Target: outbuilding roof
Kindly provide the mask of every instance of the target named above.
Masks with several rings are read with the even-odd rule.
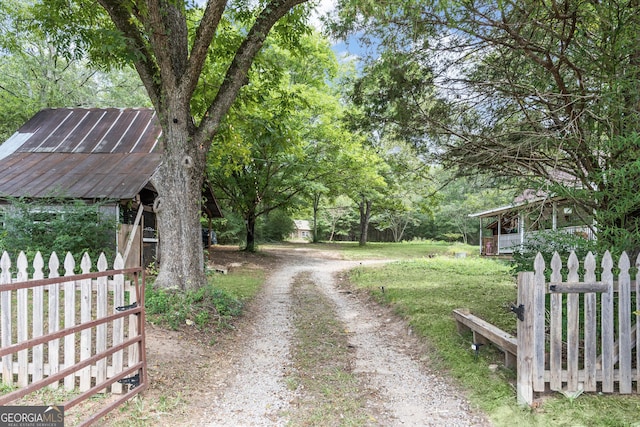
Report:
[[[143,108],[108,109],[86,108],[43,109],[21,127],[16,133],[0,146],[0,196],[25,197],[44,197],[57,196],[88,199],[132,199],[146,186],[162,160],[159,141],[162,131],[153,109]]]

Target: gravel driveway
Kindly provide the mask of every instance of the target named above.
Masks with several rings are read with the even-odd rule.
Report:
[[[484,415],[472,409],[461,393],[444,374],[430,369],[419,342],[402,322],[390,315],[385,309],[369,303],[338,286],[338,273],[361,263],[314,257],[313,252],[302,250],[278,254],[283,260],[270,276],[255,304],[256,309],[248,330],[243,333],[243,345],[236,346],[229,358],[235,360],[226,376],[225,384],[209,401],[199,403],[206,408],[195,425],[210,426],[288,426],[288,414],[297,409],[293,403],[298,392],[287,386],[286,378],[294,368],[290,355],[293,331],[291,304],[292,283],[299,274],[309,273],[318,290],[328,297],[334,305],[338,317],[350,333],[350,346],[354,348],[354,373],[367,390],[366,410],[375,415],[369,425],[392,426],[486,426],[490,424]]]

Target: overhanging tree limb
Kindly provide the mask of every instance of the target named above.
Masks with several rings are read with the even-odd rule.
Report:
[[[209,106],[195,135],[195,141],[207,152],[211,144],[211,139],[216,132],[223,117],[227,113],[240,90],[247,82],[245,77],[257,53],[261,48],[268,34],[275,23],[295,6],[303,3],[308,0],[273,0],[263,9],[237,51],[214,100]]]

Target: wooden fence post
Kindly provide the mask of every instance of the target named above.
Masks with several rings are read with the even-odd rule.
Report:
[[[0,293],[1,339],[1,346],[6,347],[13,344],[12,339],[12,291],[4,291]],[[11,260],[6,250],[0,259],[0,284],[4,284],[11,283]],[[5,355],[2,359],[2,367],[3,383],[7,385],[13,385],[13,361],[11,355]]]
[[[517,363],[517,402],[521,405],[531,405],[533,402],[533,374],[534,352],[534,325],[535,315],[534,310],[535,276],[533,272],[520,272],[518,275],[518,297],[517,304],[523,306],[523,320],[518,320],[517,331],[518,346]]]
[[[49,327],[49,333],[53,333],[59,331],[60,313],[60,305],[59,301],[60,293],[60,283],[49,284],[48,289]],[[59,361],[60,338],[48,342],[48,349],[49,377],[58,373],[60,368]],[[59,277],[59,269],[60,263],[56,253],[52,252],[49,259],[49,278],[55,278]],[[57,381],[49,385],[51,389],[59,389],[59,382]]]
[[[603,257],[602,266],[601,280],[607,287],[607,291],[601,294],[601,333],[602,375],[602,392],[611,394],[614,390],[614,333],[614,308],[613,275],[612,271],[613,265],[613,261],[610,252],[606,251]]]
[[[64,283],[64,327],[67,328],[76,325],[76,298],[75,281],[69,281]],[[64,337],[64,364],[65,368],[72,367],[75,363],[75,335],[71,334]],[[71,276],[75,275],[74,271],[76,263],[70,252],[67,252],[64,262],[65,276]],[[75,387],[75,375],[71,374],[64,378],[64,386],[65,390],[72,391]]]

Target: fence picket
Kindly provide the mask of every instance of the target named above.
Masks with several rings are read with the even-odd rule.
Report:
[[[65,316],[64,321],[65,329],[75,325],[76,307],[76,302],[75,281],[69,281],[64,284],[64,310]],[[71,334],[64,337],[64,364],[65,368],[75,365],[75,334]],[[67,252],[64,262],[65,276],[73,276],[75,268],[75,261],[71,253]],[[68,375],[64,380],[64,388],[69,391],[75,389],[75,375]]]
[[[584,386],[584,391],[596,391],[597,387],[596,372],[597,344],[597,318],[596,293],[590,292],[584,294],[584,369],[585,373]],[[584,281],[588,283],[596,283],[596,276],[595,272],[596,264],[595,257],[590,251],[586,256],[584,264],[585,272]]]
[[[6,347],[13,344],[12,339],[12,291],[4,291],[0,293],[0,302],[1,322],[0,329],[2,347]],[[11,283],[11,260],[6,250],[0,259],[0,283],[3,284]],[[6,355],[2,357],[3,383],[7,385],[13,385],[13,361],[12,355]]]
[[[128,366],[132,366],[136,364],[139,359],[138,344],[134,344],[128,347]],[[128,319],[128,336],[130,337],[138,335],[138,319],[137,315],[130,315]],[[128,304],[132,304],[137,302],[138,298],[135,292],[129,292],[129,299]],[[119,258],[122,259],[122,264],[124,268],[124,259],[118,254],[116,258],[115,262],[119,263],[120,262]]]
[[[28,289],[17,289],[17,309],[18,313],[17,320],[17,344],[28,340],[28,313],[29,309],[28,296]],[[29,366],[28,355],[29,351],[26,349],[18,352],[18,386],[23,387],[27,386],[29,382],[28,373],[28,364]],[[28,280],[28,276],[27,272],[28,264],[27,258],[24,252],[20,252],[17,262],[18,271],[17,276],[17,281],[24,281]]]
[[[623,252],[619,260],[618,293],[618,312],[619,334],[618,338],[619,344],[619,392],[625,394],[631,393],[632,389],[631,370],[631,343],[630,339],[631,335],[630,286],[630,276],[629,274],[630,262],[626,252]]]
[[[563,318],[563,293],[552,293],[551,298],[550,338],[550,368],[551,372],[550,385],[552,391],[562,391],[562,379],[561,375],[562,367],[562,348],[563,344],[562,340]],[[562,264],[560,256],[556,251],[552,257],[551,266],[552,270],[551,277],[551,281],[557,283],[562,282],[562,273],[561,275]]]
[[[32,318],[33,339],[43,335],[44,313],[44,291],[43,287],[35,287],[32,292],[32,305],[33,309]],[[33,347],[32,357],[33,373],[32,381],[36,381],[43,378],[44,360],[44,344],[40,344]],[[43,279],[44,275],[43,271],[44,265],[44,261],[40,252],[37,252],[33,264],[34,270],[33,279]]]
[[[85,279],[80,281],[81,311],[81,323],[86,323],[92,320],[92,283],[91,279]],[[92,329],[84,329],[80,334],[80,361],[84,360],[91,357],[92,337]],[[80,371],[80,391],[88,391],[91,387],[91,367],[87,366]],[[83,274],[89,273],[91,269],[91,261],[88,254],[84,253],[81,262],[81,270]]]
[[[124,305],[124,275],[117,275],[113,277],[114,283],[114,299],[113,304],[114,309]],[[114,320],[112,336],[113,346],[116,346],[124,341],[124,319],[122,318]],[[119,372],[123,370],[124,351],[121,350],[113,354],[112,359],[112,364],[115,372]],[[114,262],[114,269],[119,269],[124,267],[124,263],[118,253],[118,255]],[[112,386],[112,393],[122,393],[123,389],[123,385],[119,383],[114,383]]]
[[[613,262],[610,252],[606,251],[603,257],[601,281],[607,285],[607,291],[601,294],[601,348],[602,360],[601,365],[603,374],[602,389],[603,393],[612,393],[614,389],[613,349],[614,347],[614,324],[613,320],[614,316],[613,307],[613,272],[612,274]]]
[[[98,318],[107,317],[108,295],[108,279],[105,275],[97,279],[96,300],[96,313]],[[96,327],[96,353],[99,353],[107,349],[107,324],[101,324]],[[96,362],[96,383],[102,383],[107,377],[107,361],[105,357]],[[106,271],[108,267],[105,255],[102,253],[99,257],[97,265],[98,272],[102,272]],[[101,391],[105,392],[106,390]]]
[[[60,319],[59,307],[60,285],[57,283],[48,285],[49,331],[51,333],[58,331]],[[57,374],[59,371],[59,361],[60,339],[55,339],[48,342],[48,362],[50,376]],[[60,263],[56,253],[52,252],[49,259],[49,278],[55,278],[59,277],[59,269]],[[59,389],[59,382],[54,382],[48,386],[52,389]]]

